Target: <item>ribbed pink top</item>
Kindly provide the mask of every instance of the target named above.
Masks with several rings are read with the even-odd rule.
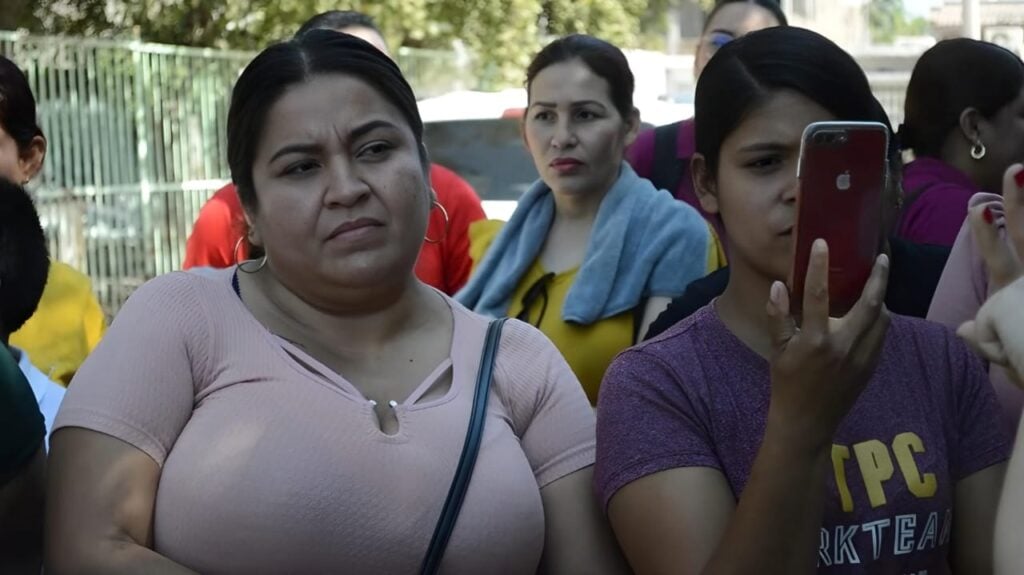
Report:
[[[231,289],[229,269],[213,273],[173,273],[148,282],[129,299],[99,347],[80,369],[64,401],[55,428],[77,426],[110,434],[146,452],[163,468],[154,513],[156,551],[201,573],[414,573],[419,568],[461,453],[487,321],[449,299],[454,318],[451,389],[443,398],[415,403],[419,390],[396,408],[400,429],[394,437],[381,433],[370,405],[350,383],[261,326]],[[535,573],[543,547],[544,519],[539,487],[594,463],[594,414],[571,370],[550,342],[533,327],[514,321],[507,323],[499,350],[483,445],[470,487],[442,567],[445,573]]]

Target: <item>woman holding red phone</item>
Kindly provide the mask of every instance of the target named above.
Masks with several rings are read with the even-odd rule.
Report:
[[[697,86],[695,180],[703,208],[722,217],[729,232],[732,273],[724,295],[665,333],[618,356],[605,377],[599,402],[597,488],[626,556],[637,573],[991,573],[994,516],[1010,444],[997,422],[998,406],[981,364],[948,328],[888,313],[883,304],[889,265],[886,255],[879,255],[858,301],[843,318],[829,315],[829,247],[822,241],[814,242],[806,267],[802,316],[796,317],[785,281],[791,270],[796,213],[797,165],[803,132],[811,123],[829,121],[889,122],[856,62],[827,38],[799,28],[775,28],[752,33],[723,47],[706,68]]]

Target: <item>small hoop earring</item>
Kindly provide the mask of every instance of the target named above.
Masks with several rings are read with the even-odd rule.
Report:
[[[239,261],[238,255],[238,251],[245,239],[244,236],[239,238],[234,246],[233,253],[236,268],[244,273],[250,274],[254,274],[262,270],[267,265],[267,256],[266,254],[261,258],[259,263],[255,269],[249,270],[244,267],[245,261]]]
[[[424,237],[424,242],[432,244],[437,244],[443,242],[448,236],[450,225],[450,218],[448,213],[442,204],[435,199],[432,202],[432,207],[435,206],[440,210],[444,218],[445,223],[444,226],[444,233],[440,239],[432,239],[427,236]]]
[[[980,160],[984,158],[987,151],[985,146],[979,141],[972,146],[970,153],[971,157],[975,160]]]

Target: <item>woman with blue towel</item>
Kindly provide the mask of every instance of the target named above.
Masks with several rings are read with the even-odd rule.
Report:
[[[634,141],[640,125],[639,114],[632,101],[634,79],[624,54],[611,44],[586,35],[571,35],[552,42],[535,57],[527,72],[528,107],[524,116],[523,135],[541,178],[523,195],[509,222],[479,221],[470,230],[474,274],[456,298],[479,313],[496,317],[512,316],[535,325],[553,341],[579,378],[591,402],[596,403],[601,378],[614,356],[634,343],[636,336],[691,282],[719,266],[713,256],[708,226],[697,211],[639,177],[624,160],[625,149]]]

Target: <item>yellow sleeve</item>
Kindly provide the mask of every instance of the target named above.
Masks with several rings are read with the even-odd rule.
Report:
[[[87,354],[92,352],[98,344],[106,330],[107,324],[104,312],[89,282],[87,285],[87,290],[84,294],[84,307],[82,315],[83,328],[86,345]]]
[[[473,262],[473,271],[477,266],[486,254],[490,246],[506,222],[499,220],[479,220],[470,224],[468,231],[470,242],[470,256]]]
[[[708,255],[707,259],[708,263],[707,272],[709,274],[727,265],[726,257],[722,243],[713,226],[709,223],[707,223],[709,230]]]

